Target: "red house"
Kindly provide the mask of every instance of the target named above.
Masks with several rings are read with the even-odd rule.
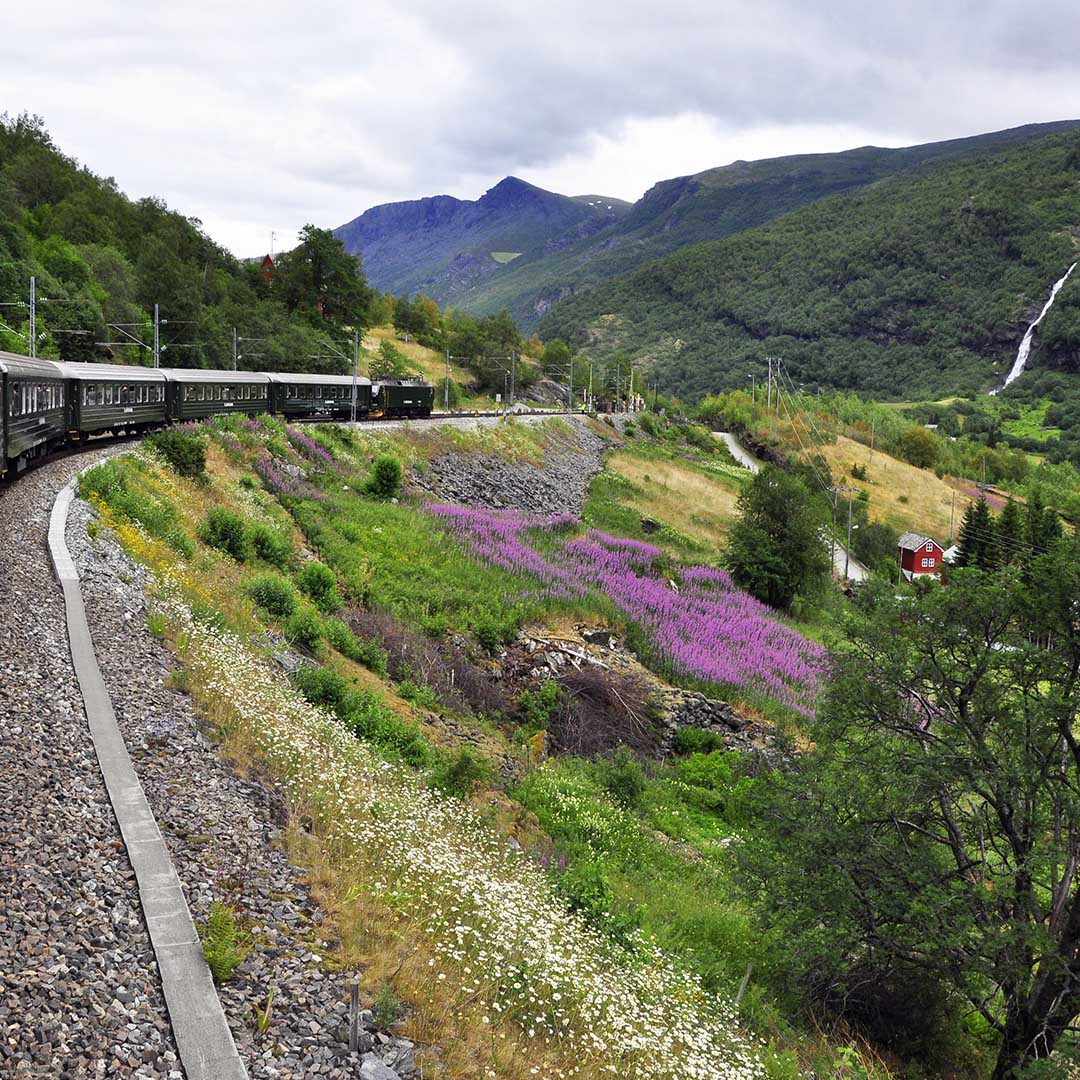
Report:
[[[901,535],[898,541],[900,572],[910,582],[915,576],[938,573],[944,552],[940,545],[930,537],[911,532],[907,532]]]

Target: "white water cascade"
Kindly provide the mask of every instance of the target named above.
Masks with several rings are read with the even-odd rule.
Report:
[[[1050,295],[1036,319],[1029,326],[1019,347],[1016,359],[1001,388],[1006,387],[1024,372],[1031,348],[1034,333],[1049,311],[1061,289],[1078,263],[1074,262],[1059,281],[1053,285]]]

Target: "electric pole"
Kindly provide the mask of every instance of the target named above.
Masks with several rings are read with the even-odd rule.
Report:
[[[36,325],[36,277],[31,276],[30,281],[29,326],[29,356],[32,358],[36,357],[37,338]]]
[[[768,372],[767,377],[767,394],[766,411],[771,413],[772,405],[772,357],[767,357]]]
[[[445,374],[444,403],[445,411],[449,414],[450,404],[450,383],[451,375],[450,352],[448,347],[445,352]]]
[[[833,565],[835,570],[835,523],[838,494],[846,494],[848,498],[848,513],[846,537],[844,572],[844,577],[847,581],[850,564],[850,555],[851,537],[853,528],[852,519],[852,496],[858,489],[852,485],[844,487],[834,487],[830,489],[833,494],[833,531],[831,539],[831,546]]]
[[[359,355],[359,334],[358,330],[354,328],[353,335],[353,365],[351,395],[351,422],[356,424],[357,420],[358,375]]]
[[[159,368],[160,340],[160,329],[159,306],[156,302],[154,305],[153,328],[153,364],[154,368]]]
[[[844,575],[845,581],[848,580],[850,559],[852,524],[852,496],[853,488],[848,488],[848,514],[847,531],[845,553],[845,564]]]
[[[511,357],[510,393],[510,409],[513,413],[513,406],[516,389],[516,350],[511,350]]]
[[[234,372],[237,370],[237,329],[234,325],[232,329],[232,368]]]

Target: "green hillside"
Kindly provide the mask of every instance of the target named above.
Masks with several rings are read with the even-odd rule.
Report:
[[[1032,125],[958,139],[901,148],[862,147],[838,153],[795,155],[749,162],[739,161],[693,175],[659,181],[622,217],[607,228],[572,245],[531,252],[513,266],[485,278],[461,298],[470,310],[488,312],[507,307],[522,326],[531,326],[562,297],[578,294],[691,244],[714,240],[766,223],[807,204],[931,162],[988,156],[1008,146],[1077,127],[1076,120]]]
[[[272,286],[266,282],[258,265],[241,263],[203,233],[200,222],[168,209],[158,198],[128,199],[111,179],[97,177],[55,147],[39,117],[0,115],[0,304],[0,349],[27,353],[29,278],[37,278],[39,355],[52,358],[149,363],[150,314],[157,303],[162,321],[163,366],[231,367],[233,327],[241,337],[239,367],[262,369],[343,369],[348,364],[326,345],[335,341],[342,350],[349,326],[370,322],[373,299],[355,258],[347,255],[328,232],[309,227],[299,248],[279,258]]]
[[[856,389],[884,397],[920,398],[988,389],[1004,377],[1026,327],[1054,283],[1077,256],[1080,227],[1080,136],[1055,134],[1003,151],[919,168],[801,208],[765,226],[678,252],[590,292],[565,299],[542,321],[541,336],[562,338],[600,358],[618,349],[651,363],[662,387],[692,399],[724,387],[745,386],[751,372],[761,372],[766,354],[781,354],[798,382]],[[1031,365],[1077,369],[1080,338],[1080,278],[1068,282],[1044,330],[1048,347],[1033,350]]]

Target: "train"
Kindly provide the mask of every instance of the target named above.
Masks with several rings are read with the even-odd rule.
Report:
[[[172,424],[203,420],[216,415],[270,413],[290,420],[351,419],[354,389],[356,418],[421,418],[431,416],[435,387],[419,379],[386,378],[375,383],[366,378],[316,374],[143,367],[104,363],[75,363],[37,359],[0,351],[0,478],[19,472],[36,458],[99,435],[136,434]]]

